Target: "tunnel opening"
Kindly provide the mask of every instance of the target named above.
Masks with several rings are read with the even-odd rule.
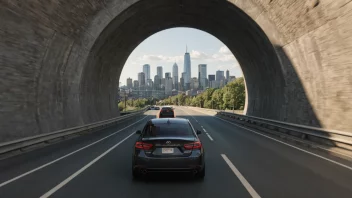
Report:
[[[241,67],[236,58],[224,43],[209,33],[193,28],[176,27],[160,31],[147,38],[135,48],[129,56],[124,66],[120,76],[120,111],[125,109],[125,103],[124,101],[127,97],[128,101],[127,109],[131,109],[132,100],[140,98],[151,100],[155,97],[158,101],[166,99],[173,105],[191,105],[185,98],[190,99],[198,98],[201,102],[192,105],[207,108],[234,110],[240,110],[236,112],[243,112],[246,103],[245,95],[246,97],[245,83]],[[185,53],[190,53],[191,69],[191,76],[189,88],[187,88],[183,77],[185,70]],[[216,89],[221,90],[221,94],[226,95],[226,99],[221,98],[218,102],[210,98]],[[173,88],[165,87],[165,80],[167,73],[171,74]],[[144,66],[149,68],[142,85],[139,84],[141,79],[139,77],[140,72],[145,72]],[[235,93],[235,87],[240,88],[244,87],[243,92],[238,92],[239,98],[229,92]],[[201,70],[202,74],[200,72],[199,66],[203,67],[207,68]],[[148,85],[147,78],[152,81]],[[178,102],[178,98],[182,98],[182,102]],[[220,80],[222,74],[224,79]]]

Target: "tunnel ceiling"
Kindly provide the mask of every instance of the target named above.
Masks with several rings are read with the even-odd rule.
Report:
[[[25,2],[1,1],[0,6],[0,34],[1,70],[1,86],[0,105],[4,110],[0,112],[0,131],[12,131],[1,134],[1,141],[13,139],[79,125],[118,116],[116,100],[119,77],[123,67],[130,53],[147,37],[159,31],[175,27],[190,27],[205,31],[215,36],[228,46],[240,63],[245,77],[248,93],[247,114],[262,117],[313,126],[343,130],[352,130],[351,123],[343,119],[338,119],[342,113],[344,117],[352,117],[352,85],[352,74],[350,61],[352,44],[350,24],[352,7],[350,2],[325,1],[316,3],[309,1],[289,0],[285,1],[243,0],[230,1],[220,0],[131,0],[44,1],[34,1]]]

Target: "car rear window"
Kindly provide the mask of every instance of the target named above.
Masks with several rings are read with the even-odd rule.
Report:
[[[145,131],[143,137],[159,137],[172,136],[176,136],[185,137],[194,136],[194,134],[191,127],[188,123],[181,123],[183,124],[177,123],[155,123],[157,124],[148,125],[146,126]]]
[[[162,108],[161,112],[160,113],[160,118],[165,117],[172,116],[173,118],[174,114],[174,113],[172,109],[170,108]]]

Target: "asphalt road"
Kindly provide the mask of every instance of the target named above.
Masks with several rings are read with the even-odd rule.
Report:
[[[239,127],[226,121],[213,117],[204,112],[184,107],[176,107],[176,116],[188,118],[195,128],[204,131],[200,136],[206,152],[206,176],[204,181],[197,181],[186,175],[180,174],[176,175],[172,174],[157,175],[145,181],[133,181],[131,173],[131,154],[134,142],[137,137],[134,133],[137,129],[141,129],[148,119],[155,117],[156,111],[148,111],[146,115],[133,121],[127,125],[115,127],[65,141],[0,161],[0,198],[63,197],[88,197],[128,197],[162,198],[197,197],[208,198],[247,197],[306,197],[310,198],[317,197],[321,198],[328,197],[352,197],[352,163],[311,151],[306,152]]]

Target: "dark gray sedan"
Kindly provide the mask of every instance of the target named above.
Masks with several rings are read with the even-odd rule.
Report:
[[[204,178],[205,174],[205,169],[204,150],[201,142],[197,135],[201,133],[199,130],[195,131],[189,120],[181,118],[163,118],[159,119],[153,119],[149,120],[142,131],[138,130],[136,133],[140,135],[135,143],[133,153],[132,168],[133,178],[139,178],[153,172],[189,172],[198,178]]]

